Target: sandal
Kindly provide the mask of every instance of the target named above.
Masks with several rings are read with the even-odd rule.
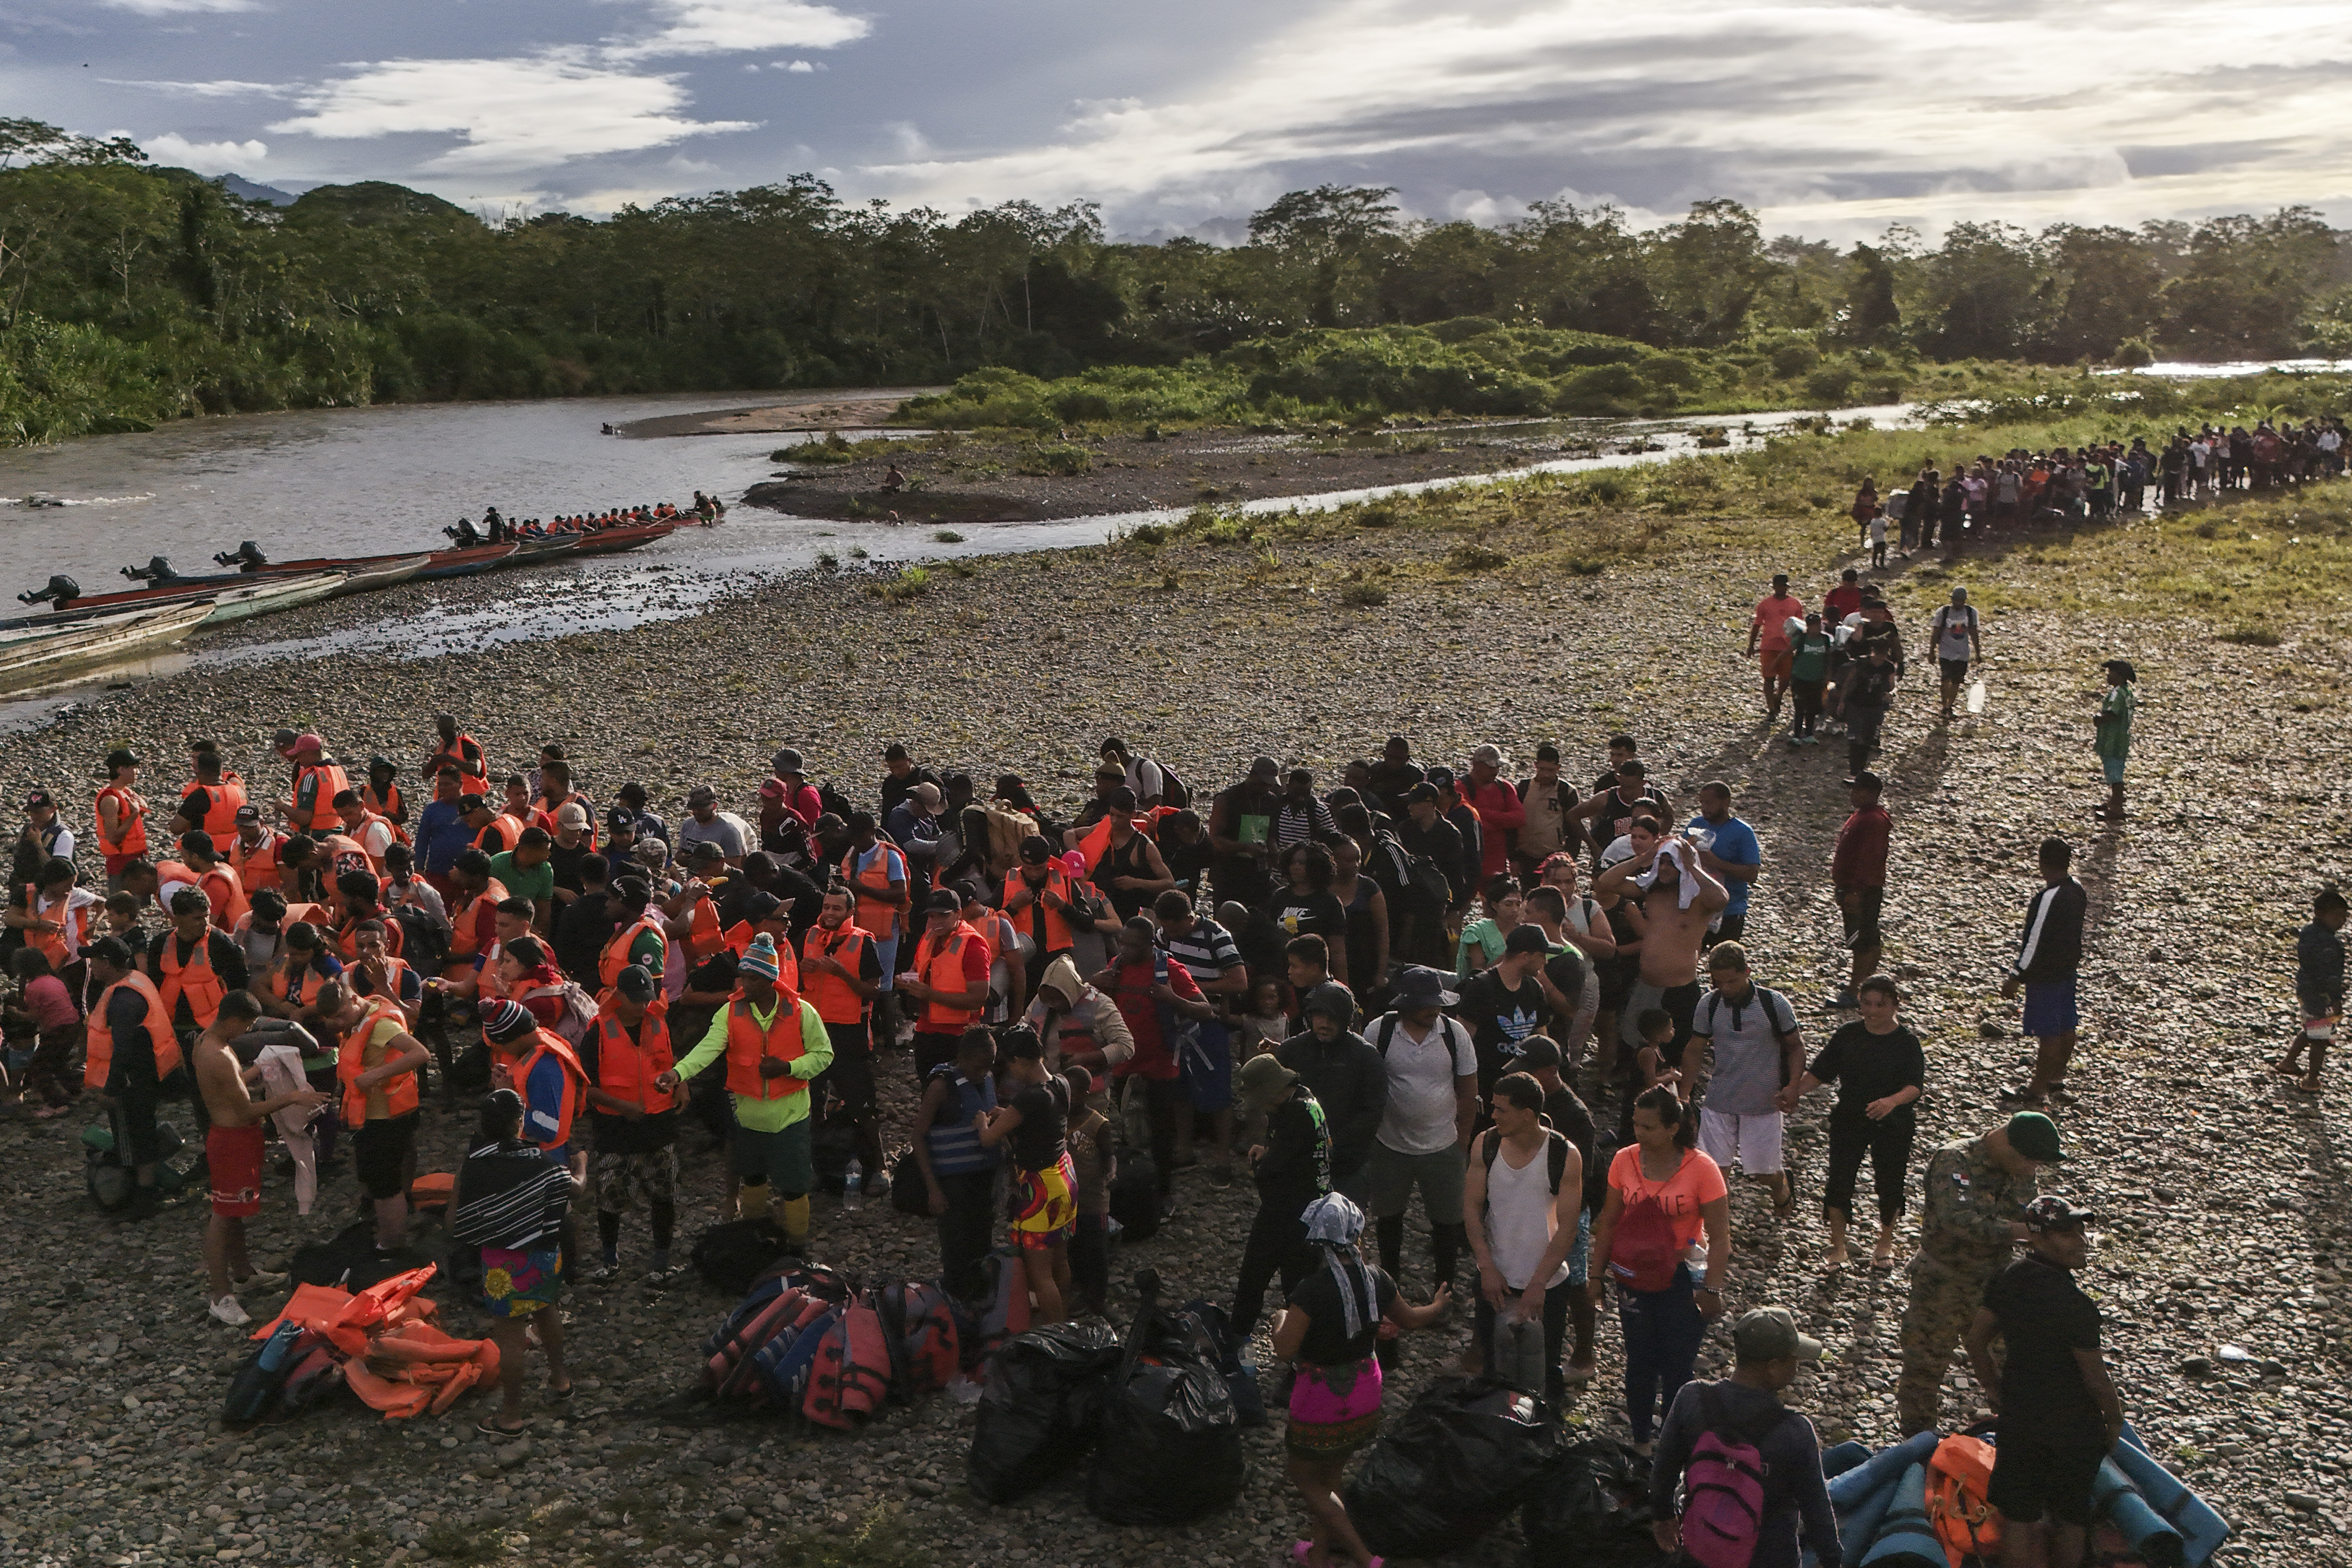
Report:
[[[1875,1272],[1891,1273],[1895,1265],[1894,1247],[1874,1249],[1870,1263],[1870,1268]]]
[[[576,1384],[569,1383],[560,1389],[551,1388],[550,1393],[551,1399],[557,1402],[568,1401],[572,1398],[577,1390]]]
[[[527,1418],[520,1426],[511,1428],[499,1426],[494,1417],[486,1417],[477,1425],[476,1430],[479,1434],[494,1437],[510,1439],[521,1436],[530,1429],[531,1424]]]

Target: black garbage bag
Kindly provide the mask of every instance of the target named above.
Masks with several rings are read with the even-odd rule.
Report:
[[[1654,1545],[1648,1496],[1651,1476],[1650,1461],[1612,1438],[1591,1438],[1569,1447],[1538,1482],[1520,1515],[1527,1543],[1526,1568],[1662,1568],[1670,1559]]]
[[[1137,1277],[1143,1302],[1129,1328],[1119,1363],[1097,1405],[1095,1447],[1087,1482],[1087,1504],[1097,1516],[1117,1525],[1169,1526],[1187,1524],[1234,1503],[1247,1478],[1238,1413],[1230,1387],[1214,1362],[1194,1346],[1192,1327],[1158,1307],[1159,1278],[1148,1269]]]
[[[1539,1399],[1487,1379],[1446,1378],[1430,1386],[1373,1447],[1344,1492],[1349,1516],[1372,1552],[1387,1557],[1436,1557],[1465,1547],[1526,1501],[1558,1457],[1562,1442],[1558,1420]]]
[[[1024,1332],[1006,1342],[990,1360],[967,1468],[970,1489],[984,1502],[1009,1504],[1066,1472],[1084,1456],[1092,1439],[1093,1405],[1123,1353],[1118,1335],[1107,1325],[1060,1323]]]

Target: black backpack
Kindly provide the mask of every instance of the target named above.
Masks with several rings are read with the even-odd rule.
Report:
[[[763,1215],[722,1223],[704,1231],[695,1241],[690,1256],[693,1265],[705,1280],[725,1294],[738,1298],[791,1250],[791,1241],[772,1220]]]
[[[436,973],[441,966],[448,952],[448,933],[425,910],[403,904],[389,911],[401,928],[403,942],[401,955],[403,961],[421,974]]]
[[[1192,802],[1193,793],[1188,784],[1165,762],[1158,762],[1162,776],[1161,805],[1171,808],[1189,808]]]

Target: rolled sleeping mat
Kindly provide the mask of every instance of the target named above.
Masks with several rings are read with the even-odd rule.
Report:
[[[2184,1548],[2180,1533],[2157,1512],[2112,1459],[2102,1460],[2093,1486],[2094,1501],[2132,1552],[2150,1568],[2185,1568]]]
[[[1895,1475],[1876,1490],[1866,1495],[1849,1507],[1835,1510],[1843,1561],[1850,1564],[1861,1562],[1864,1551],[1877,1536],[1892,1503],[1901,1478]]]
[[[1911,1464],[1925,1464],[1934,1454],[1941,1435],[1930,1431],[1916,1434],[1902,1442],[1879,1450],[1865,1462],[1840,1474],[1829,1482],[1829,1493],[1833,1508],[1842,1510],[1895,1482]]]
[[[1833,1479],[1864,1463],[1871,1456],[1872,1450],[1859,1442],[1849,1439],[1824,1450],[1821,1458],[1825,1478]]]
[[[1927,1468],[1916,1462],[1905,1470],[1893,1489],[1893,1499],[1877,1536],[1860,1561],[1872,1568],[1948,1568],[1948,1555],[1929,1522],[1926,1511]]]
[[[2231,1536],[2230,1527],[2220,1514],[2150,1457],[2128,1423],[2109,1457],[2157,1513],[2172,1524],[2181,1536],[2184,1561],[2189,1568],[2200,1568]]]

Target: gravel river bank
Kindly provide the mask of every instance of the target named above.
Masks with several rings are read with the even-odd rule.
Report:
[[[822,571],[771,581],[674,620],[406,661],[354,651],[154,681],[77,706],[0,752],[0,790],[49,786],[85,821],[99,757],[121,743],[163,763],[150,795],[174,791],[187,739],[209,735],[256,784],[284,780],[266,739],[280,724],[319,729],[341,756],[421,755],[436,708],[457,710],[502,770],[561,739],[596,800],[635,777],[673,820],[697,782],[742,810],[781,743],[863,796],[894,739],[933,765],[1020,772],[1042,795],[1074,800],[1113,731],[1214,789],[1263,750],[1335,772],[1397,731],[1434,759],[1496,740],[1523,766],[1538,741],[1559,741],[1577,779],[1597,773],[1608,733],[1628,728],[1677,808],[1720,777],[1765,847],[1748,936],[1761,982],[1790,991],[1813,1039],[1843,963],[1826,865],[1845,805],[1839,746],[1791,751],[1764,724],[1740,651],[1751,605],[1776,568],[1815,603],[1843,561],[1816,526],[1739,522],[1693,549],[1612,558],[1589,576],[1524,563],[1562,527],[1535,501],[1475,542],[1422,527],[1366,528],[1361,511],[1116,546],[935,563],[921,580]],[[1902,562],[1884,575],[1916,653],[1885,741],[1895,833],[1887,952],[1930,1059],[1921,1151],[1997,1123],[1993,1094],[2031,1059],[1998,988],[2043,834],[2070,837],[2094,909],[2068,1165],[2049,1182],[2102,1215],[2090,1270],[2126,1412],[2146,1441],[2239,1528],[2227,1561],[2270,1565],[2352,1563],[2352,1421],[2341,1401],[2352,1317],[2352,1153],[2333,1132],[2339,1095],[2308,1100],[2263,1071],[2290,1028],[2293,935],[2316,882],[2340,867],[2347,803],[2333,735],[2352,658],[2329,605],[2267,647],[2215,641],[2190,621],[2116,622],[2044,601],[2041,550],[2027,543],[1953,566]],[[82,1197],[78,1116],[43,1123],[0,1119],[16,1241],[0,1266],[0,1562],[382,1563],[444,1557],[738,1568],[830,1536],[828,1562],[1083,1564],[1169,1563],[1259,1568],[1288,1547],[1301,1516],[1280,1474],[1280,1425],[1247,1435],[1253,1476],[1235,1509],[1181,1533],[1110,1530],[1066,1487],[994,1510],[962,1490],[971,1409],[936,1398],[844,1438],[698,1414],[672,1398],[693,1382],[699,1342],[731,1303],[693,1283],[654,1294],[631,1276],[568,1297],[580,1394],[513,1446],[477,1436],[478,1399],[441,1420],[386,1424],[346,1398],[250,1435],[221,1431],[219,1397],[246,1344],[205,1316],[197,1266],[200,1200],[139,1226],[101,1219]],[[1729,1310],[1784,1303],[1832,1353],[1789,1392],[1830,1436],[1891,1441],[1902,1276],[1820,1275],[1823,1095],[1800,1116],[1797,1214],[1777,1223],[1756,1190],[1738,1194]],[[1229,1293],[1252,1199],[1188,1174],[1174,1224],[1113,1259],[1115,1279],[1155,1267],[1174,1298]],[[1983,715],[1938,730],[1915,633],[1953,583],[1984,591],[1990,702]],[[818,1198],[814,1255],[872,1279],[936,1268],[929,1228],[874,1204],[851,1215]],[[2104,826],[2090,722],[2099,660],[2120,654],[2141,673],[2131,821]],[[346,1165],[305,1221],[274,1176],[253,1235],[264,1268],[343,1223],[355,1192]],[[1387,1398],[1392,1417],[1467,1338],[1462,1325],[1413,1338]],[[689,1130],[681,1237],[710,1223],[722,1184],[720,1159]],[[1603,1314],[1601,1372],[1569,1416],[1622,1433],[1614,1314]],[[418,594],[412,614],[496,613],[496,578]],[[383,607],[298,611],[268,635],[324,637]],[[463,1125],[428,1108],[422,1167],[453,1170]],[[886,1109],[903,1129],[913,1089],[903,1052],[885,1057]],[[1455,1562],[1515,1557],[1509,1525]],[[1427,1249],[1413,1241],[1403,1285],[1427,1293]],[[861,1547],[848,1538],[877,1506],[894,1520]],[[1947,1415],[1981,1414],[1956,1373]],[[1706,1376],[1727,1357],[1720,1331],[1701,1358]]]

